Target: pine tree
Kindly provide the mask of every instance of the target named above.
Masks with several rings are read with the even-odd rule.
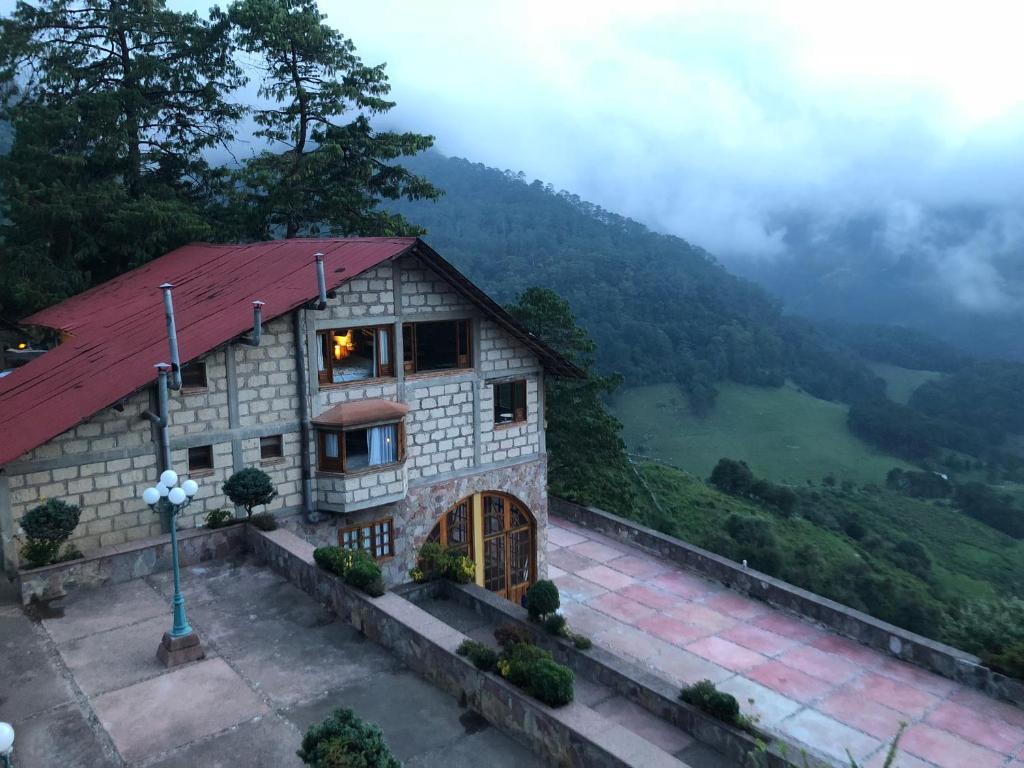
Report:
[[[366,66],[356,54],[353,42],[326,24],[314,0],[240,0],[230,6],[228,16],[236,26],[237,47],[251,55],[264,74],[258,92],[268,105],[254,109],[257,136],[269,142],[270,148],[248,159],[238,176],[240,225],[247,236],[259,239],[328,233],[335,236],[421,234],[422,230],[409,224],[403,217],[379,209],[381,200],[435,198],[441,193],[424,179],[416,176],[392,161],[430,148],[433,136],[374,130],[370,118],[388,112],[395,104],[385,98],[391,89],[382,65]]]
[[[16,316],[102,281],[184,242],[213,235],[208,210],[222,176],[208,165],[202,153],[231,139],[242,108],[228,102],[226,95],[243,82],[242,72],[232,58],[226,19],[206,21],[194,14],[167,10],[164,0],[44,0],[33,4],[19,2],[11,15],[0,20],[0,120],[9,121],[15,135],[9,153],[0,159],[0,219],[5,257],[0,269],[0,311]]]

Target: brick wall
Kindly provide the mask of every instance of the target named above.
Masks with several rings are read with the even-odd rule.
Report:
[[[478,342],[480,355],[480,370],[487,375],[526,368],[534,368],[538,365],[535,355],[524,345],[516,339],[510,336],[493,321],[485,318],[480,321],[480,337]]]
[[[406,257],[400,262],[401,270],[401,307],[403,314],[414,313],[442,313],[465,312],[467,316],[475,310],[474,305],[450,284],[424,265],[414,257]]]
[[[317,320],[332,320],[341,321],[346,325],[354,321],[366,324],[373,324],[376,317],[395,315],[394,296],[393,267],[389,262],[375,268],[345,283],[337,289],[335,298],[329,299],[327,309],[316,313]]]
[[[409,481],[463,470],[472,466],[474,458],[473,381],[446,384],[442,378],[433,383],[426,384],[422,382],[408,393],[407,402],[412,407],[406,419],[406,450]]]

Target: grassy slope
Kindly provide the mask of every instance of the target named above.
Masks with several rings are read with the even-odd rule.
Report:
[[[624,437],[631,451],[665,461],[706,479],[718,459],[726,457],[745,460],[756,474],[780,482],[802,484],[808,480],[818,481],[827,474],[861,484],[880,483],[893,466],[909,467],[904,462],[876,451],[849,433],[846,426],[847,406],[814,398],[789,385],[776,389],[724,383],[712,414],[702,420],[691,415],[685,395],[673,384],[625,388],[612,404],[613,413],[625,424]]]
[[[936,590],[948,598],[973,598],[990,596],[999,592],[1014,592],[1024,586],[1024,545],[943,505],[909,498],[883,490],[844,492],[838,489],[818,488],[821,512],[839,520],[856,512],[867,531],[887,542],[894,542],[906,537],[923,544],[932,555]],[[773,520],[781,549],[790,557],[804,545],[810,545],[830,563],[837,564],[864,558],[862,544],[851,539],[843,532],[799,518],[781,519],[753,503],[723,494],[683,471],[653,464],[645,464],[640,467],[652,491],[675,525],[677,535],[698,545],[721,527],[730,513],[766,515]],[[874,563],[879,570],[903,580],[916,581],[915,577],[874,558]]]
[[[913,370],[879,362],[869,362],[869,366],[874,373],[886,382],[888,397],[895,402],[903,404],[908,403],[911,395],[918,387],[925,383],[942,377],[942,373],[930,371]]]

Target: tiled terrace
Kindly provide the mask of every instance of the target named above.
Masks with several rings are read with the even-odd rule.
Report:
[[[996,768],[1024,768],[1024,711],[992,699],[953,682],[860,645],[806,621],[739,594],[635,548],[557,518],[552,518],[548,550],[549,575],[560,588],[563,610],[575,630],[586,633],[600,646],[639,662],[678,685],[706,678],[737,697],[744,712],[758,717],[761,727],[802,743],[821,755],[843,760],[846,750],[869,767],[882,766],[887,746],[903,721],[908,723],[897,764],[901,768]]]

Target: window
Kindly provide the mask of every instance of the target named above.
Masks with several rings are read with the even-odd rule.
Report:
[[[471,367],[471,325],[469,320],[408,323],[403,326],[403,352],[405,371],[409,373],[467,368]]]
[[[267,460],[281,458],[283,457],[283,435],[275,435],[265,436],[260,438],[260,446],[261,460]]]
[[[526,421],[526,380],[500,383],[493,385],[494,409],[494,423],[498,425],[522,422]]]
[[[394,555],[394,542],[393,521],[392,517],[382,519],[343,529],[339,531],[339,546],[348,549],[363,549],[370,553],[373,558],[377,560],[383,559]]]
[[[207,380],[206,364],[203,362],[193,362],[186,365],[181,368],[181,376],[182,388],[190,390],[195,389],[206,389],[208,385]]]
[[[365,328],[344,328],[318,332],[318,377],[321,384],[341,383],[394,375],[392,331],[389,327],[369,327]]]
[[[362,428],[354,428],[341,431],[319,430],[319,469],[331,472],[349,472],[367,468],[397,463],[404,458],[404,429],[402,423],[392,423]]]
[[[188,450],[188,469],[190,473],[208,470],[212,470],[214,467],[212,445],[190,447]]]

